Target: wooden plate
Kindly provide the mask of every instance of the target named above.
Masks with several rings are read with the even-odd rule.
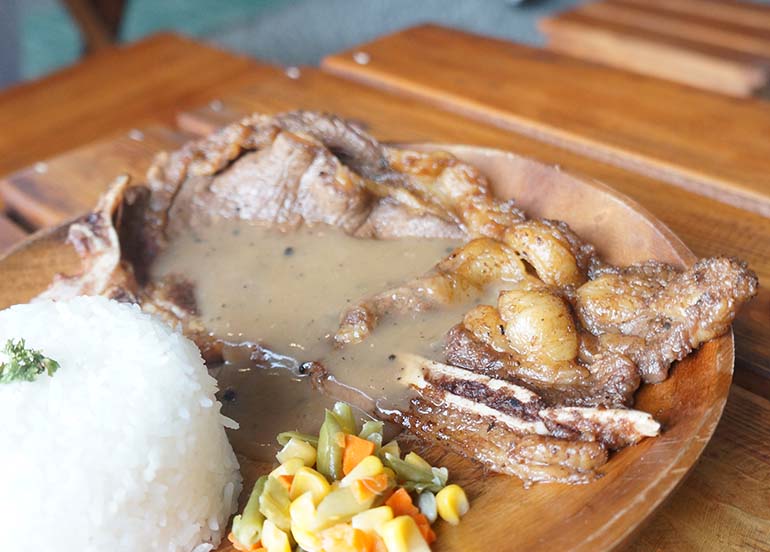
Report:
[[[477,477],[478,471],[470,463],[445,455],[451,475],[467,485],[473,507],[457,528],[439,524],[437,549],[449,551],[562,550],[566,549],[592,551],[619,548],[675,488],[694,464],[715,429],[727,397],[733,367],[733,341],[731,333],[709,343],[674,367],[671,377],[662,384],[644,386],[637,395],[637,408],[650,412],[664,425],[663,435],[616,453],[603,470],[604,476],[593,484],[578,486],[541,484],[525,490],[519,480],[504,476]],[[564,219],[583,237],[595,245],[604,258],[615,264],[628,264],[652,257],[685,268],[696,258],[668,229],[637,204],[600,183],[585,180],[506,152],[467,146],[421,145],[409,147],[428,150],[445,149],[474,164],[491,179],[496,194],[504,198],[514,197],[528,215]],[[33,235],[0,259],[0,308],[28,300],[44,289],[55,272],[73,272],[80,264],[65,241],[67,225]],[[247,483],[254,470],[247,461],[243,466]]]

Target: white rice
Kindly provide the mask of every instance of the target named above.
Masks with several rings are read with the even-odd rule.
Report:
[[[134,307],[96,297],[82,297],[64,302],[42,302],[16,306],[0,312],[0,350],[8,339],[24,338],[29,348],[38,349],[61,365],[52,378],[43,373],[35,381],[0,384],[0,550],[10,552],[207,551],[219,543],[231,513],[235,510],[241,485],[238,464],[223,427],[234,423],[220,414],[221,404],[215,400],[216,382],[210,377],[194,344],[159,321]]]

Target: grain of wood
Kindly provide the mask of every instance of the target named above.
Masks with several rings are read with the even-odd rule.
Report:
[[[426,24],[397,33],[325,59],[324,67],[339,74],[395,92],[421,98],[452,111],[537,138],[592,157],[638,171],[761,214],[770,215],[770,141],[757,139],[770,134],[770,106],[758,100],[735,101],[715,94],[688,89],[677,84],[596,65],[553,53]],[[367,64],[356,63],[353,54],[362,50],[370,56]]]
[[[550,145],[439,109],[433,105],[408,97],[390,95],[376,88],[345,80],[308,68],[303,68],[301,79],[289,79],[279,71],[267,67],[259,84],[247,87],[227,97],[215,112],[206,107],[180,115],[180,124],[189,131],[204,133],[253,111],[273,113],[300,107],[334,112],[362,123],[380,139],[393,141],[467,143],[509,150],[605,183],[637,200],[670,227],[698,256],[731,255],[745,259],[760,275],[761,281],[770,281],[770,219],[719,202],[606,163],[602,163]],[[770,398],[770,290],[760,286],[760,295],[742,312],[735,324],[737,348],[736,377],[744,385]]]
[[[65,153],[12,174],[0,181],[0,193],[5,197],[9,207],[33,227],[45,227],[54,225],[88,211],[94,206],[99,196],[116,177],[126,173],[136,179],[142,180],[153,158],[159,151],[175,149],[189,139],[190,135],[163,127],[152,126],[130,131]]]
[[[7,129],[0,134],[0,175],[28,166],[39,160],[93,141],[112,133],[159,121],[170,122],[178,110],[195,106],[214,99],[232,89],[253,82],[251,69],[256,65],[250,59],[213,48],[176,35],[162,34],[125,47],[108,49],[87,58],[84,62],[58,72],[42,80],[20,85],[0,93],[0,128]]]
[[[0,216],[0,254],[2,254],[10,247],[24,239],[27,235],[25,231],[15,223],[6,217],[1,215]]]
[[[750,25],[712,18],[705,14],[686,14],[660,6],[644,5],[623,0],[603,0],[578,6],[572,13],[579,13],[592,16],[599,20],[619,23],[642,29],[651,30],[666,36],[678,37],[691,40],[696,43],[723,47],[729,50],[756,55],[758,60],[770,58],[770,33],[763,29],[758,29]]]
[[[756,2],[744,0],[621,0],[625,4],[631,4],[639,6],[660,9],[707,18],[721,22],[729,22],[763,30],[770,31],[770,7]]]
[[[687,39],[632,25],[599,19],[583,12],[567,12],[554,17],[541,20],[538,27],[547,35],[547,45],[550,50],[583,59],[737,97],[749,97],[767,85],[770,75],[764,61],[759,57]]]
[[[695,552],[704,551],[747,550],[768,551],[770,547],[770,402],[734,385],[715,434],[689,478],[650,522],[640,532],[638,539],[628,550],[635,552],[660,551]]]

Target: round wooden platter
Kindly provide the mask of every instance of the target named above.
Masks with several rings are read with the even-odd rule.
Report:
[[[537,484],[527,490],[517,478],[485,474],[476,465],[439,446],[426,452],[430,459],[448,466],[453,480],[465,485],[471,499],[471,510],[458,527],[437,524],[439,538],[433,548],[446,551],[569,550],[591,551],[613,549],[623,545],[685,477],[709,440],[719,420],[731,382],[733,362],[733,339],[731,333],[704,345],[700,350],[675,365],[670,378],[662,384],[643,386],[637,395],[636,407],[651,413],[663,424],[663,434],[613,454],[600,479],[588,485]],[[498,197],[515,199],[530,216],[564,219],[581,236],[595,245],[602,256],[612,263],[623,265],[652,258],[686,268],[696,258],[667,228],[636,203],[600,183],[588,181],[512,154],[483,148],[427,144],[408,146],[415,149],[444,149],[477,166],[490,180]],[[0,308],[29,300],[45,288],[56,272],[72,273],[80,267],[77,257],[66,243],[67,224],[32,236],[0,259]],[[241,456],[247,490],[260,467]],[[230,550],[227,542],[219,549]]]

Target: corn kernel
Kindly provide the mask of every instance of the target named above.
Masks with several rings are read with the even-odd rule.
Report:
[[[427,519],[431,524],[435,522],[437,518],[437,507],[436,498],[434,494],[427,490],[420,493],[417,501],[417,505],[421,513],[426,516]]]
[[[363,502],[359,502],[349,487],[347,488],[339,488],[329,493],[321,502],[317,508],[317,516],[321,527],[329,527],[338,523],[343,523],[349,521],[353,516],[370,508],[374,501],[374,497]]]
[[[351,485],[356,480],[375,476],[383,472],[384,467],[380,459],[375,456],[367,456],[349,473],[340,481],[340,486],[345,487]]]
[[[385,523],[393,519],[393,510],[388,506],[380,506],[355,515],[351,521],[352,527],[360,530],[374,532],[379,534]]]
[[[266,520],[263,525],[261,540],[264,547],[269,552],[292,552],[288,535],[269,520]]]
[[[307,552],[314,552],[322,550],[321,540],[315,531],[306,530],[296,525],[292,524],[291,529],[292,536],[298,545]]]
[[[305,466],[313,466],[316,461],[316,449],[310,444],[305,441],[292,437],[275,457],[282,464],[293,458],[301,458]]]
[[[316,506],[311,492],[306,492],[291,503],[289,507],[290,522],[292,527],[297,526],[304,530],[312,531],[318,528],[318,520]]]
[[[400,452],[400,448],[397,441],[394,439],[381,447],[380,452],[381,456],[384,457],[386,453],[390,453],[399,458],[401,457]]]
[[[320,536],[322,549],[329,552],[355,552],[370,551],[374,548],[375,542],[375,536],[361,530],[353,528],[348,524],[344,523],[335,525],[321,532]]]
[[[430,471],[432,470],[432,466],[420,456],[414,452],[410,452],[404,457],[404,461],[418,468]]]
[[[300,467],[294,475],[290,490],[290,499],[294,500],[307,492],[312,493],[314,504],[318,504],[330,491],[331,487],[325,477],[314,469],[307,467]]]
[[[469,503],[466,495],[463,489],[454,483],[443,488],[436,496],[436,503],[439,516],[444,520],[453,525],[457,525],[460,521],[460,517],[466,514],[469,509]]]
[[[383,526],[381,532],[381,536],[386,546],[388,552],[430,552],[430,548],[420,532],[419,528],[413,518],[409,516],[400,516],[387,522]]]
[[[278,476],[285,475],[289,475],[294,476],[300,468],[304,467],[304,461],[300,458],[290,458],[285,462],[281,464],[270,473],[269,477],[277,478]]]

